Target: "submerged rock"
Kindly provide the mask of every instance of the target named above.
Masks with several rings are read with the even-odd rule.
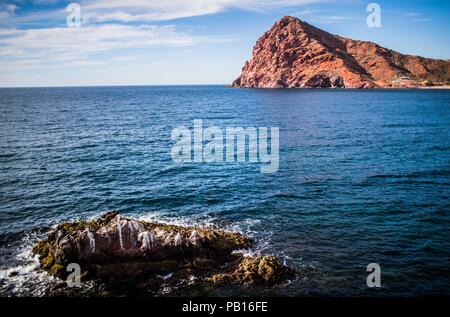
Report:
[[[252,240],[242,234],[217,230],[170,225],[140,221],[123,217],[118,212],[109,212],[95,220],[61,224],[51,232],[46,240],[39,241],[32,251],[39,256],[41,268],[53,275],[63,279],[70,273],[65,270],[69,263],[76,263],[80,265],[83,279],[92,280],[98,279],[106,281],[126,281],[140,287],[158,288],[162,285],[174,285],[186,282],[187,285],[206,286],[217,284],[237,284],[270,286],[279,283],[293,275],[293,271],[280,264],[275,257],[246,257],[234,251],[251,247]]]
[[[221,283],[225,284],[236,283],[251,285],[273,285],[279,283],[292,277],[295,273],[290,269],[281,264],[275,256],[258,256],[256,257],[244,257],[237,267],[233,267],[229,272],[215,275],[208,279],[209,280],[215,283]]]

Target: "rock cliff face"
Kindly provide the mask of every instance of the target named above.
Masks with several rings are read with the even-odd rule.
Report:
[[[232,83],[230,87],[267,88],[317,88],[321,87],[352,88],[382,88],[386,87],[401,88],[432,86],[442,86],[450,84],[450,62],[446,61],[406,55],[381,47],[374,43],[354,40],[330,34],[296,18],[287,16],[280,20],[258,40],[254,47],[252,59],[246,62],[242,70],[242,74]]]
[[[194,289],[198,291],[207,288],[224,285],[272,286],[294,276],[294,272],[283,265],[273,256],[245,256],[235,251],[251,248],[252,240],[242,234],[217,230],[152,223],[126,218],[115,212],[110,212],[95,220],[61,224],[44,240],[38,242],[33,250],[38,256],[42,269],[63,280],[68,276],[67,267],[70,263],[80,264],[83,281],[98,280],[105,282],[113,289],[126,282],[133,293],[156,294],[160,290],[169,285],[178,290],[185,289],[188,293]],[[56,294],[53,290],[47,295],[67,295],[67,291],[73,292],[73,290],[58,286]]]

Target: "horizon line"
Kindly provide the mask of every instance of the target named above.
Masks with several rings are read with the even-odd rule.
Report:
[[[206,84],[119,84],[115,85],[115,84],[111,85],[105,84],[106,85],[101,84],[97,85],[72,85],[50,86],[0,86],[0,89],[11,89],[32,88],[94,88],[99,87],[97,88],[118,87],[170,87],[177,86],[181,87],[186,86],[184,87],[195,86],[226,86],[230,84],[222,83],[218,84],[216,83]]]

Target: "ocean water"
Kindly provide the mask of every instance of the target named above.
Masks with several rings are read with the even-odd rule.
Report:
[[[115,87],[0,89],[0,295],[41,295],[49,277],[36,269],[36,263],[30,256],[31,245],[53,225],[63,221],[95,217],[109,210],[117,210],[126,215],[145,219],[239,230],[255,238],[256,244],[251,253],[276,255],[300,273],[296,280],[270,290],[245,290],[235,295],[263,292],[270,295],[309,296],[371,296],[450,295],[450,90],[272,90],[230,89],[218,86]],[[171,157],[171,130],[181,125],[192,127],[193,119],[202,119],[204,126],[280,127],[280,160],[278,173],[262,174],[258,164],[195,163],[175,164]],[[367,265],[374,262],[381,266],[381,288],[367,288]]]

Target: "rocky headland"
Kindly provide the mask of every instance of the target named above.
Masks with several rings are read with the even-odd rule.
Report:
[[[239,233],[218,230],[170,225],[136,220],[123,217],[118,212],[109,212],[95,220],[60,224],[46,238],[35,245],[33,251],[39,258],[41,269],[58,278],[54,286],[47,295],[53,296],[80,295],[76,288],[68,288],[64,280],[68,277],[67,265],[75,262],[81,267],[81,281],[97,281],[107,288],[100,292],[104,295],[130,294],[161,295],[161,288],[170,287],[177,290],[178,294],[204,294],[205,290],[224,285],[234,285],[246,287],[272,287],[294,277],[295,272],[282,264],[273,256],[245,256],[238,250],[249,249],[253,243],[251,239]]]
[[[450,61],[426,58],[418,56],[404,55],[371,42],[354,40],[328,33],[294,17],[286,16],[280,20],[256,42],[251,60],[246,62],[240,76],[229,86],[247,88],[399,88],[446,87],[450,86]]]

